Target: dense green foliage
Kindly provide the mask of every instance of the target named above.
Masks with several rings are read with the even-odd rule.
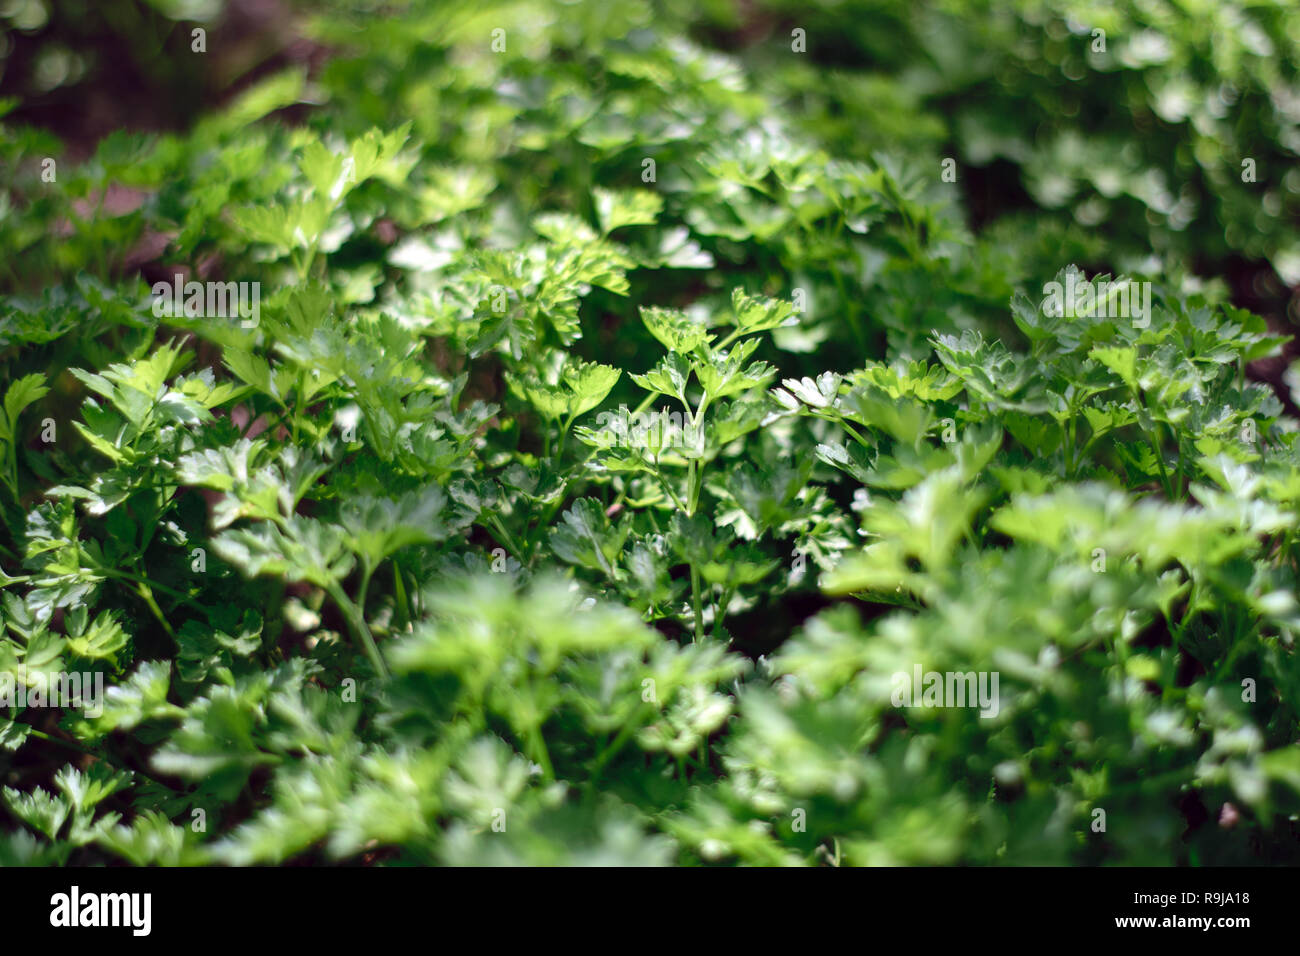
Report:
[[[1297,666],[1300,476],[1296,421],[1248,365],[1281,354],[1287,336],[1233,302],[1222,272],[1232,259],[1270,263],[1287,284],[1298,280],[1300,10],[1289,4],[941,0],[747,5],[593,2],[316,4],[300,26],[331,53],[317,72],[279,71],[175,134],[114,133],[47,182],[41,160],[63,155],[54,135],[0,114],[0,508],[0,669],[16,675],[98,670],[110,686],[101,714],[14,705],[0,714],[0,862],[596,864],[1267,863],[1300,861],[1300,670]],[[181,267],[208,280],[261,283],[260,314],[155,314],[150,290]],[[998,712],[893,704],[893,675],[915,670],[999,674]],[[1152,308],[1137,321],[1107,306],[1146,282]],[[1054,280],[1077,295],[1061,309],[1046,292]]]

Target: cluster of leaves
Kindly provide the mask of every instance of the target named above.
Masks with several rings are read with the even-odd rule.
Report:
[[[0,716],[0,863],[224,864],[343,861],[464,864],[1265,862],[1300,854],[1296,573],[1300,470],[1296,424],[1245,367],[1282,349],[1266,323],[1179,269],[1110,282],[1062,263],[1106,261],[1108,247],[1045,210],[1031,227],[971,234],[960,189],[907,151],[859,154],[801,63],[770,72],[691,40],[692,14],[646,3],[522,3],[466,9],[438,3],[391,3],[384,19],[349,4],[324,4],[306,28],[335,52],[316,76],[273,74],[183,134],[109,136],[88,161],[39,178],[50,134],[5,124],[0,159],[18,172],[0,198],[0,261],[33,263],[42,284],[12,273],[0,307],[0,676],[32,682],[65,670],[101,676],[107,688],[100,709],[6,706]],[[894,705],[893,676],[914,670],[1000,674],[998,712]],[[261,284],[257,314],[154,314],[149,285],[183,268],[192,278]],[[1114,316],[1126,283],[1155,281],[1152,310],[1139,321]],[[1038,294],[1051,279],[1077,298],[1055,307]],[[273,116],[312,102],[298,127]]]
[[[1234,255],[1269,261],[1287,287],[1300,283],[1300,247],[1295,240],[1300,213],[1300,102],[1294,93],[1300,74],[1300,11],[1287,2],[1180,4],[1134,0],[1083,2],[1076,0],[942,0],[926,3],[868,0],[826,5],[776,1],[766,43],[754,51],[777,79],[798,89],[810,121],[841,142],[869,141],[877,148],[902,143],[926,156],[953,156],[976,177],[1004,163],[1014,174],[1000,186],[1021,192],[1039,208],[1059,210],[1080,229],[1097,230],[1106,238],[1108,260],[1125,269],[1154,253],[1170,263],[1213,263],[1221,271]],[[835,62],[834,71],[773,52],[795,27],[805,29],[808,49]]]

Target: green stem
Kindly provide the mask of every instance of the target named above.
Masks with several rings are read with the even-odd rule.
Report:
[[[368,559],[363,564],[361,583],[356,603],[360,611],[364,614],[369,584],[374,570]]]
[[[1067,428],[1066,421],[1060,420],[1059,427],[1061,432],[1063,460],[1063,468],[1064,472],[1063,477],[1073,477],[1073,462],[1072,458],[1073,444],[1073,438],[1071,429]]]
[[[141,580],[137,585],[137,591],[173,642],[177,641],[176,636],[171,626],[162,613],[152,594],[149,584]]]
[[[541,731],[541,722],[535,722],[530,736],[534,742],[534,748],[538,757],[538,762],[543,770],[544,778],[549,781],[554,779],[554,772],[545,741]]]
[[[856,309],[852,305],[839,269],[832,265],[831,271],[840,300],[845,311],[846,318],[855,339],[862,355],[866,355],[867,349],[865,337],[857,318]]]
[[[818,416],[830,421],[835,421],[842,427],[861,445],[869,450],[873,447],[867,442],[849,423],[846,419],[840,418],[829,418],[825,416]]]
[[[384,680],[389,679],[389,673],[361,612],[347,596],[337,582],[332,582],[326,589],[344,615],[355,639],[359,640],[375,672]]]
[[[556,454],[557,458],[562,456],[564,451],[567,439],[567,435],[575,419],[575,415],[570,414],[561,427]]]
[[[703,638],[703,619],[700,592],[700,575],[695,565],[692,561],[690,569],[695,629],[694,643],[699,643]]]
[[[1172,501],[1174,497],[1171,485],[1164,465],[1162,452],[1156,440],[1155,435],[1148,435],[1149,442],[1154,452],[1162,483],[1165,489],[1166,497]]]
[[[611,743],[607,745],[597,757],[588,783],[593,786],[598,780],[608,762],[619,753],[638,728],[637,719],[648,702],[643,701],[640,707],[627,722]]]
[[[305,374],[300,370],[297,376],[296,385],[296,404],[303,407],[305,410],[306,405],[305,396]],[[295,408],[293,414],[291,425],[291,433],[294,445],[297,445],[298,441],[299,421],[299,413],[300,409]]]
[[[400,568],[396,561],[392,561],[394,581],[394,599],[399,629],[404,630],[409,626],[410,620],[408,612],[408,602]]]
[[[508,531],[504,528],[498,516],[494,514],[489,516],[489,531],[496,531],[495,538],[512,554],[521,559],[523,558],[524,554]]]
[[[680,499],[675,492],[671,484],[663,474],[658,465],[658,457],[656,454],[654,473],[659,480],[662,486],[678,509],[683,512],[689,514],[687,507]]]
[[[723,591],[721,598],[715,605],[715,609],[714,636],[720,639],[724,615],[735,592],[735,588],[728,588]]]
[[[1185,462],[1182,447],[1182,443],[1172,427],[1169,429],[1170,436],[1176,444],[1178,449],[1178,460],[1176,473],[1177,481],[1177,489],[1179,500],[1185,498],[1184,489]]]
[[[529,749],[535,752],[537,761],[543,769],[544,778],[549,781],[554,779],[554,771],[544,737],[541,728],[546,719],[534,710],[529,737]],[[530,671],[528,678],[528,684],[533,707],[536,708],[539,695],[536,685],[536,671]]]
[[[135,770],[115,762],[102,754],[91,750],[73,741],[47,734],[34,728],[29,727],[28,731],[29,735],[48,742],[60,745],[86,756],[102,761],[117,770],[140,775],[173,791],[175,788],[143,771]]]
[[[193,599],[191,595],[154,581],[149,580],[139,575],[119,570],[100,567],[98,571],[106,576],[126,580],[153,590],[164,593],[177,600],[193,603]]]
[[[7,472],[5,476],[5,481],[11,492],[15,504],[21,504],[19,495],[16,460],[16,444],[19,436],[15,435],[12,443],[8,446],[6,455],[7,463]]]

